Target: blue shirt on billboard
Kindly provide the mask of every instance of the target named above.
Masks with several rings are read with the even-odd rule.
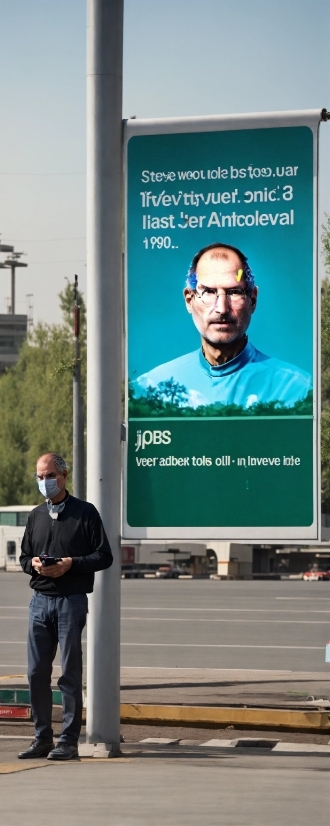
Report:
[[[161,382],[172,379],[184,387],[188,397],[180,406],[188,405],[195,408],[201,405],[219,404],[226,405],[234,404],[246,408],[258,403],[278,402],[287,407],[291,407],[298,401],[303,399],[312,388],[311,377],[308,373],[293,365],[266,355],[257,349],[248,341],[241,353],[231,360],[220,366],[211,366],[205,358],[201,349],[192,352],[156,367],[138,378],[134,384],[135,394],[144,395],[149,387],[155,388]]]

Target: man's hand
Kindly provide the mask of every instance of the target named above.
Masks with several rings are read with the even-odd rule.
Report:
[[[41,574],[48,577],[55,578],[59,577],[66,573],[72,566],[72,558],[68,557],[59,560],[55,565],[45,566],[41,566],[42,568]]]
[[[32,567],[35,571],[37,574],[41,573],[42,564],[39,557],[33,557],[32,560]]]
[[[33,557],[32,562],[32,566],[36,571],[39,575],[55,578],[59,577],[66,573],[72,566],[72,558],[68,557],[61,559],[54,565],[47,566],[43,566],[41,562],[39,557]]]

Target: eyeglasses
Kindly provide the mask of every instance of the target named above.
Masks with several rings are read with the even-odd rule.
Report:
[[[242,306],[246,298],[250,293],[249,289],[235,287],[226,289],[218,290],[214,288],[203,287],[200,293],[196,288],[195,294],[202,302],[206,307],[214,306],[221,295],[225,296],[228,302],[234,307]]]

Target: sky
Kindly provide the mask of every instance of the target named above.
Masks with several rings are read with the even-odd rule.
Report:
[[[0,166],[0,230],[2,242],[15,245],[15,249],[26,254],[22,259],[29,267],[17,271],[16,312],[26,313],[28,303],[33,304],[33,321],[60,322],[58,294],[77,272],[81,289],[86,291],[86,223],[85,219],[86,113],[85,99],[86,73],[86,7],[82,0],[1,0],[0,20],[2,35],[0,55],[1,91]],[[123,87],[123,118],[135,115],[140,118],[226,114],[330,107],[330,0],[165,0],[125,0]],[[321,125],[320,146],[320,217],[330,210],[330,123]],[[9,273],[0,268],[0,313],[6,312],[9,292]]]

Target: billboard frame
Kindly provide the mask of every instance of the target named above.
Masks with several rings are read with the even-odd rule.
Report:
[[[320,123],[326,119],[324,115],[325,110],[315,109],[302,111],[247,114],[190,118],[148,119],[144,120],[132,119],[124,122],[124,161],[125,225],[127,229],[127,206],[128,184],[127,151],[129,140],[134,136],[161,135],[185,133],[264,129],[287,127],[307,126],[313,133],[313,308],[313,368],[314,382],[313,415],[313,522],[310,526],[296,527],[172,527],[133,527],[127,524],[127,475],[128,441],[124,442],[124,463],[122,509],[122,533],[125,540],[140,539],[201,540],[220,540],[265,542],[276,541],[287,544],[292,544],[321,541],[321,473],[320,450],[320,395],[321,389],[320,374],[321,370],[320,337],[320,297],[321,293],[318,266],[318,244],[319,206],[318,202],[319,132]],[[125,425],[129,428],[128,411],[127,318],[127,299],[125,304]],[[125,296],[127,297],[127,246],[125,246]],[[129,239],[125,232],[125,245]]]

